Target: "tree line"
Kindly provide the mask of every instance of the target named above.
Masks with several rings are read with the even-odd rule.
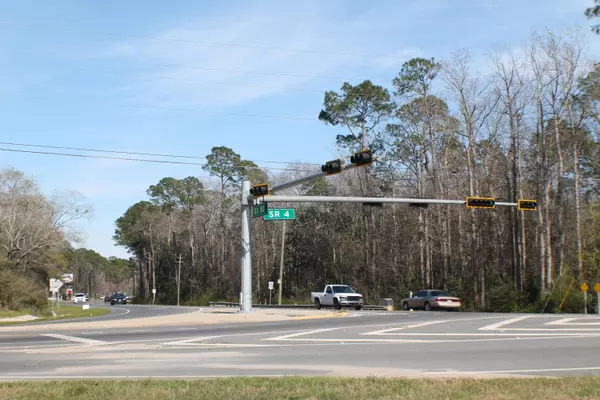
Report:
[[[467,308],[510,311],[556,307],[568,284],[600,280],[600,150],[598,133],[600,94],[600,64],[585,58],[584,45],[576,34],[560,36],[549,33],[535,36],[519,54],[505,53],[489,58],[483,71],[466,49],[458,51],[446,60],[415,58],[406,62],[387,88],[367,80],[354,85],[344,81],[339,91],[326,91],[318,118],[330,127],[340,149],[348,154],[369,147],[378,159],[373,165],[289,189],[290,193],[312,195],[345,195],[459,199],[472,195],[495,197],[499,201],[538,200],[538,211],[520,211],[513,207],[500,207],[490,210],[469,210],[462,206],[436,205],[415,208],[402,205],[371,206],[360,204],[294,204],[297,219],[286,223],[283,292],[286,300],[307,301],[309,292],[331,282],[350,283],[372,303],[385,296],[398,300],[421,288],[446,288],[462,298]],[[148,198],[133,205],[116,221],[115,242],[132,252],[139,284],[135,288],[140,298],[148,300],[154,287],[160,302],[175,303],[178,263],[181,258],[181,294],[183,301],[196,302],[210,298],[237,299],[240,285],[240,183],[244,179],[275,184],[313,172],[311,165],[289,165],[290,171],[276,173],[264,170],[226,146],[212,148],[204,168],[213,179],[166,177],[148,189]],[[254,302],[268,298],[267,282],[278,278],[282,223],[254,219],[253,236]]]
[[[88,215],[90,210],[82,204],[82,199],[72,193],[63,194],[57,193],[47,196],[42,193],[34,180],[16,169],[0,170],[0,308],[18,309],[28,307],[41,310],[46,308],[50,294],[49,279],[59,277],[63,273],[74,273],[74,290],[90,293],[102,292],[127,286],[133,277],[133,261],[111,257],[107,259],[94,251],[83,248],[74,248],[73,244],[81,243],[81,234],[76,228],[75,223]]]

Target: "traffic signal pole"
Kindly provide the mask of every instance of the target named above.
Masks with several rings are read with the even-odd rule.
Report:
[[[252,310],[252,265],[251,242],[251,227],[252,205],[253,205],[252,196],[248,196],[251,186],[250,181],[243,181],[242,187],[241,224],[242,254],[241,267],[241,307],[240,311],[244,313],[250,313]]]
[[[466,201],[462,200],[431,199],[411,198],[397,198],[375,197],[347,197],[325,196],[293,196],[279,195],[277,196],[268,196],[264,198],[265,202],[326,202],[351,203],[388,203],[392,204],[396,203],[413,204],[440,204],[465,205]],[[495,205],[500,206],[516,207],[518,203],[504,202],[496,202]]]

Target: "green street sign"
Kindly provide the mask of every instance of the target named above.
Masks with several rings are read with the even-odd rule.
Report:
[[[267,208],[268,210],[267,204],[266,202],[262,202],[257,205],[254,205],[253,210],[253,219],[254,217],[258,217],[265,216],[267,213]]]
[[[269,209],[265,216],[264,214],[263,220],[294,220],[295,218],[295,209]]]

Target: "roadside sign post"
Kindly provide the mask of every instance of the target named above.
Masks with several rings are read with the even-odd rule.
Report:
[[[156,290],[154,287],[152,290],[153,299],[152,301],[152,305],[156,304],[155,303]]]
[[[269,298],[269,304],[272,304],[272,291],[274,288],[274,283],[273,281],[269,281],[268,284],[268,288],[270,293]]]
[[[585,282],[581,284],[580,288],[584,295],[584,314],[587,314],[587,292],[589,288],[587,284]]]
[[[54,279],[53,282],[53,293],[56,293],[57,305],[57,309],[59,312],[60,308],[60,294],[59,289],[65,284],[59,279]]]
[[[597,301],[596,305],[597,313],[598,314],[600,315],[600,282],[595,284],[594,289],[596,293]]]

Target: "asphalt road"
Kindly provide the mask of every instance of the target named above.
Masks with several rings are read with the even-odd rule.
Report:
[[[113,378],[190,378],[214,376],[249,375],[271,376],[276,375],[412,376],[427,377],[435,376],[560,375],[600,375],[600,320],[599,316],[452,313],[438,312],[351,312],[347,317],[263,323],[249,323],[176,327],[163,326],[139,329],[81,330],[54,331],[50,333],[7,333],[0,335],[0,380],[34,379]]]

